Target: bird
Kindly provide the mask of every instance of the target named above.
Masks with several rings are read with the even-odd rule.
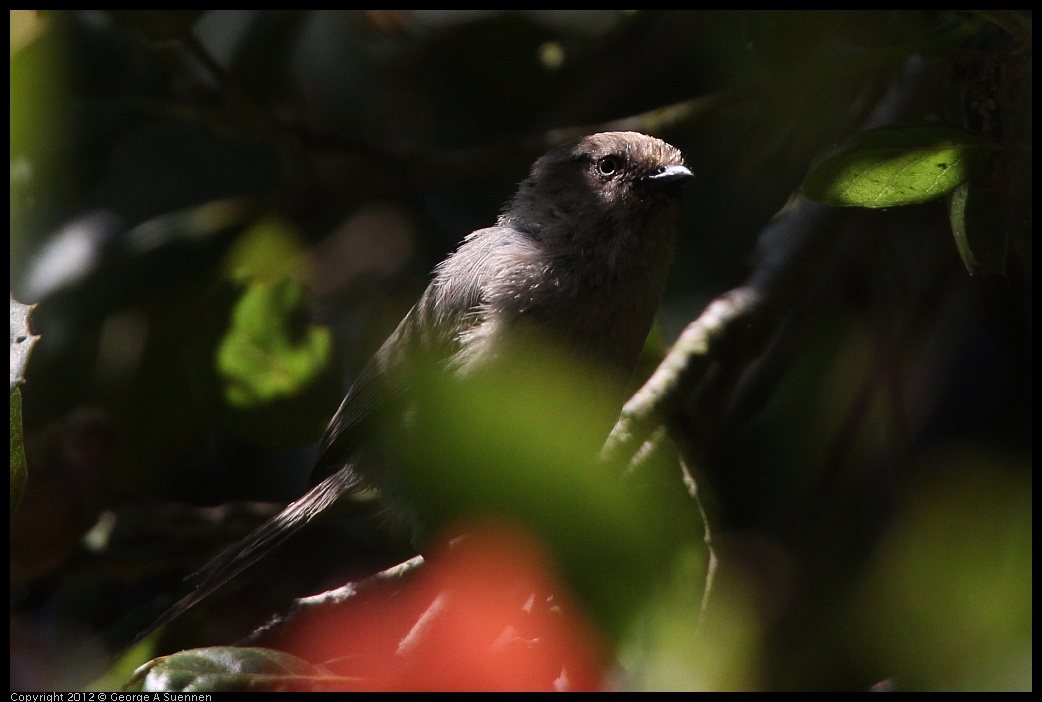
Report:
[[[417,479],[375,446],[374,436],[404,435],[417,414],[425,374],[450,383],[466,383],[511,362],[511,353],[524,343],[524,353],[538,355],[537,363],[561,358],[623,380],[632,375],[653,323],[674,254],[681,186],[694,177],[681,152],[661,139],[634,131],[592,133],[551,149],[537,160],[493,225],[468,234],[456,250],[435,267],[430,285],[355,379],[321,439],[309,491],[237,543],[224,550],[195,574],[195,587],[136,637],[139,642],[242,572],[346,494],[375,489],[396,521],[406,524],[418,544],[448,517],[425,496],[425,487],[439,483],[438,474]]]

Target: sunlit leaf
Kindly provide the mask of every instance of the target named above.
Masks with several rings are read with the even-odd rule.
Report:
[[[971,135],[959,129],[937,126],[909,126],[905,127],[887,127],[863,132],[813,167],[802,185],[805,194],[815,200],[837,206],[886,207],[924,202],[942,196],[969,180],[981,163],[984,150]]]
[[[307,301],[301,287],[288,277],[274,282],[255,281],[248,284],[233,312],[232,325],[219,347],[216,361],[219,374],[223,381],[225,399],[231,406],[247,408],[297,394],[322,374],[328,368],[332,351],[332,338],[328,329],[308,323]]]

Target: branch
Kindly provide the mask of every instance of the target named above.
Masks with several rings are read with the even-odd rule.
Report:
[[[737,378],[747,365],[762,353],[783,318],[806,286],[819,256],[835,242],[837,210],[807,201],[799,201],[781,212],[761,234],[757,252],[758,264],[746,283],[723,294],[712,301],[698,318],[687,326],[651,377],[628,401],[602,450],[602,458],[632,465],[635,458],[645,452],[644,446],[661,426],[670,426],[679,412],[708,395],[700,392],[717,368],[726,367],[731,378]]]
[[[302,615],[328,608],[336,607],[370,589],[388,581],[400,580],[413,571],[419,569],[425,562],[423,556],[417,555],[403,562],[355,582],[349,582],[339,587],[311,596],[296,599],[288,613],[273,616],[269,621],[236,644],[240,646],[249,646],[262,639],[278,633]]]

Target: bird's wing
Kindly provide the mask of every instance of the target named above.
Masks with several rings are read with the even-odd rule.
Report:
[[[355,468],[353,460],[371,420],[407,399],[409,379],[417,359],[445,361],[458,349],[461,331],[477,322],[471,311],[480,308],[486,281],[479,265],[465,271],[455,267],[451,255],[436,271],[435,278],[422,297],[356,379],[323,436],[313,479],[322,480],[305,494],[238,542],[228,547],[189,578],[196,583],[194,590],[177,602],[134,639],[133,646],[211,594],[226,582],[256,562],[345,494],[363,487],[362,477]],[[473,233],[463,245],[488,248],[489,237],[481,237],[484,230]]]
[[[416,373],[441,367],[460,350],[461,337],[466,330],[480,323],[485,291],[488,287],[487,266],[474,265],[473,256],[459,257],[453,254],[436,269],[434,279],[420,299],[357,377],[328,426],[320,444],[319,454],[312,477],[314,483],[339,470],[351,470],[354,453],[372,430],[372,422],[386,418],[389,412],[406,411],[410,382]],[[463,245],[479,258],[486,261],[496,239],[493,228],[473,232]]]

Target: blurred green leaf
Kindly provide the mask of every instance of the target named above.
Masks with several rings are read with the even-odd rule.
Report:
[[[886,207],[924,202],[946,194],[970,179],[981,162],[984,151],[971,134],[948,126],[915,126],[887,127],[863,132],[813,167],[803,183],[803,191],[808,197],[827,204],[841,206]]]
[[[293,223],[273,214],[256,220],[238,236],[223,260],[223,274],[238,297],[216,352],[215,364],[221,388],[217,404],[221,423],[239,435],[270,445],[293,445],[316,440],[342,397],[338,369],[332,361],[332,337],[327,328],[310,324],[309,300],[303,286],[309,278],[305,244]]]
[[[250,408],[295,395],[322,375],[329,366],[332,353],[332,336],[327,328],[311,325],[308,320],[307,299],[301,287],[289,277],[273,282],[259,280],[248,283],[233,312],[231,327],[218,348],[216,360],[218,372],[223,383],[225,400],[234,407]]]
[[[126,650],[111,666],[104,675],[85,686],[84,692],[113,692],[121,690],[128,682],[139,668],[151,661],[155,653],[154,649],[157,636],[153,635],[148,637],[136,645]]]
[[[703,534],[691,521],[696,511],[687,495],[678,507],[668,490],[680,485],[679,468],[664,461],[648,466],[639,483],[622,480],[623,468],[596,458],[621,404],[619,389],[590,366],[579,366],[564,355],[554,356],[551,342],[544,340],[537,353],[525,344],[502,348],[494,368],[482,368],[462,382],[437,371],[419,375],[416,432],[405,438],[396,430],[385,441],[402,452],[410,494],[423,494],[423,514],[439,515],[443,523],[464,517],[494,515],[514,518],[533,532],[556,557],[561,569],[593,618],[609,637],[619,636],[676,547]]]
[[[1008,234],[1004,221],[1006,213],[1003,200],[994,196],[988,189],[967,182],[952,192],[949,204],[949,213],[953,232],[959,253],[968,272],[972,275],[994,273],[1001,275],[1005,273],[1008,239]]]
[[[715,605],[703,612],[702,597],[709,564],[705,549],[690,547],[679,551],[665,578],[646,598],[646,607],[635,635],[626,641],[620,658],[629,673],[626,681],[628,688],[637,691],[720,691],[748,689],[751,681],[756,679],[755,656],[759,641],[749,583],[728,582],[726,587],[714,591]]]
[[[851,628],[859,640],[858,649],[879,660],[881,669],[890,670],[903,690],[1031,690],[1032,589],[1032,506],[1030,481],[1014,476],[1008,459],[972,448],[937,463],[944,470],[919,488],[879,551],[850,608]]]
[[[68,77],[62,68],[67,47],[54,37],[48,35],[49,22],[37,13],[18,11],[18,23],[12,10],[12,33],[10,75],[10,131],[12,164],[17,157],[34,159],[33,166],[49,167],[59,155],[64,144],[64,116],[61,111],[69,106],[65,100]]]
[[[255,221],[238,237],[225,258],[225,268],[230,278],[237,279],[255,278],[276,279],[287,276],[299,281],[306,280],[307,271],[303,253],[305,244],[291,223],[277,216],[268,216]]]
[[[318,669],[297,657],[277,651],[259,648],[213,647],[185,651],[155,659],[140,667],[126,683],[125,689],[132,692],[249,691],[304,691],[326,676]]]

